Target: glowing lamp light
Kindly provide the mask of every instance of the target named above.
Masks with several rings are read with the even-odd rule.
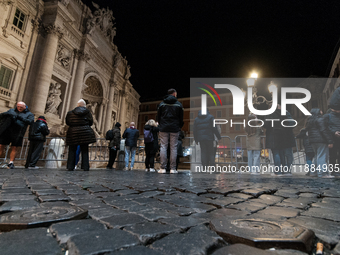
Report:
[[[258,74],[255,72],[253,72],[250,77],[255,79],[255,81],[258,77]]]
[[[268,86],[268,90],[270,93],[274,93],[273,92],[277,87],[272,81]]]

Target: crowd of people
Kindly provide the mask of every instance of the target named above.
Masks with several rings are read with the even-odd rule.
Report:
[[[168,94],[158,108],[158,122],[152,119],[147,122],[144,128],[145,140],[145,151],[146,155],[145,162],[146,171],[155,172],[154,160],[156,154],[159,149],[158,141],[160,138],[160,150],[161,168],[157,173],[166,173],[167,164],[169,160],[170,173],[178,173],[177,169],[178,165],[178,158],[181,154],[181,140],[183,137],[181,130],[183,123],[183,106],[177,99],[177,93],[175,89],[169,89]],[[36,164],[41,154],[46,137],[50,133],[45,116],[39,116],[35,123],[34,116],[29,110],[27,106],[24,102],[18,102],[15,108],[0,114],[0,152],[4,153],[5,147],[11,144],[10,161],[7,167],[13,169],[17,148],[22,146],[24,136],[29,125],[29,139],[30,143],[25,168],[35,169],[39,168]],[[66,118],[66,124],[68,128],[66,135],[66,144],[68,147],[67,170],[72,171],[76,168],[79,158],[81,152],[81,169],[88,172],[90,168],[89,159],[89,144],[96,142],[95,132],[91,127],[94,121],[93,117],[89,109],[87,109],[85,100],[81,99],[77,103],[77,107],[67,113]],[[132,170],[134,166],[135,157],[139,135],[139,131],[135,128],[135,123],[132,121],[121,137],[121,125],[118,121],[112,130],[109,130],[106,134],[106,139],[109,140],[109,161],[106,168],[112,170],[120,147],[121,138],[125,139],[125,166],[124,170]]]
[[[307,118],[304,128],[300,130],[299,134],[295,137],[293,133],[294,121],[286,121],[286,128],[281,125],[282,119],[292,119],[290,113],[286,110],[286,116],[281,116],[281,108],[279,104],[276,110],[269,116],[264,116],[268,119],[281,120],[273,122],[264,122],[263,126],[266,130],[265,148],[270,149],[273,155],[274,169],[272,175],[279,176],[291,176],[292,166],[294,160],[293,155],[293,149],[296,145],[295,138],[302,139],[306,157],[306,163],[303,167],[304,172],[309,176],[325,178],[335,178],[334,174],[339,173],[340,155],[340,88],[338,88],[331,97],[327,113],[325,114],[318,108],[314,108],[310,110],[311,115]],[[247,127],[245,130],[247,135],[248,165],[253,174],[260,174],[261,170],[260,162],[261,140],[262,131],[260,127],[256,128]],[[263,118],[251,114],[248,119],[260,120]]]
[[[294,122],[288,110],[285,116],[281,116],[281,108],[278,103],[276,110],[266,118],[273,119],[281,121],[269,122],[263,121],[263,128],[259,125],[263,116],[248,115],[248,124],[250,120],[253,125],[245,127],[247,152],[248,156],[248,166],[252,174],[261,174],[261,168],[260,158],[262,149],[261,140],[265,130],[265,148],[270,149],[273,155],[274,167],[273,176],[288,176],[292,174],[293,156],[293,149],[296,145],[296,138],[302,139],[305,150],[306,160],[305,170],[307,175],[328,178],[334,177],[330,172],[339,172],[340,156],[340,88],[338,88],[331,97],[329,109],[325,115],[319,108],[310,109],[311,115],[307,119],[304,127],[295,138],[293,131]],[[157,173],[164,174],[168,171],[173,174],[178,173],[179,158],[183,156],[182,141],[184,137],[183,126],[183,106],[177,99],[177,90],[169,89],[167,95],[159,105],[157,111],[157,120],[149,119],[144,127],[145,161],[145,171],[156,172],[155,165],[155,156],[160,150],[160,168]],[[0,152],[3,153],[5,146],[11,144],[10,160],[7,167],[13,170],[15,157],[18,149],[21,145],[28,126],[30,126],[28,134],[30,143],[25,168],[35,169],[38,160],[43,149],[43,145],[50,132],[45,116],[39,116],[34,123],[34,116],[24,102],[18,102],[14,108],[0,114]],[[77,107],[67,113],[66,120],[68,127],[66,138],[68,148],[67,170],[71,171],[75,169],[81,152],[81,168],[85,171],[89,171],[89,144],[96,142],[95,132],[91,127],[93,123],[93,117],[91,113],[86,107],[86,102],[81,98],[77,103]],[[217,144],[221,138],[220,131],[214,124],[214,118],[208,111],[204,114],[199,113],[194,122],[193,129],[194,140],[201,150],[201,162],[203,167],[210,167],[215,165],[215,159]],[[106,168],[112,170],[120,147],[121,138],[125,139],[125,171],[134,169],[135,157],[139,133],[133,121],[121,136],[121,124],[117,121],[113,128],[106,133],[106,138],[109,142],[109,161]],[[282,119],[286,119],[286,127],[281,125]]]

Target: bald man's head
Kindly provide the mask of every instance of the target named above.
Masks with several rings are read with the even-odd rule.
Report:
[[[21,101],[17,103],[17,109],[19,112],[23,112],[26,108],[26,104],[23,102]]]

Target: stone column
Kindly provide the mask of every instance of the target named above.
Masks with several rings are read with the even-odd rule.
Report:
[[[122,99],[120,109],[120,122],[121,124],[124,128],[125,130],[125,122],[126,112],[127,114],[126,109],[126,103],[127,93],[123,91],[120,91]]]
[[[64,98],[63,107],[61,118],[64,122],[67,113],[70,109],[70,101],[72,97],[72,92],[74,83],[75,75],[77,70],[78,62],[77,54],[78,50],[74,49],[73,54],[73,66],[71,74],[71,79],[70,79],[66,89],[66,94]]]
[[[39,31],[40,26],[40,22],[36,19],[32,19],[31,21],[32,27],[31,35],[27,53],[29,53],[28,54],[25,60],[24,71],[20,83],[20,90],[18,91],[18,95],[17,100],[20,101],[24,98],[24,93],[27,88],[26,89],[28,79],[29,71],[32,63],[33,55]]]
[[[87,62],[89,59],[88,55],[86,54],[82,51],[78,51],[77,53],[78,63],[73,86],[72,92],[70,100],[70,106],[69,104],[70,109],[71,109],[75,108],[79,99],[81,99],[81,94],[83,85],[83,81],[85,69],[86,60]]]
[[[45,110],[46,102],[48,95],[51,79],[55,57],[57,49],[58,41],[62,36],[61,28],[54,25],[44,26],[44,29],[47,33],[45,46],[43,56],[42,54],[41,62],[38,74],[36,78],[36,84],[34,90],[33,96],[31,101],[30,110],[38,116],[44,114]]]
[[[102,119],[103,107],[103,103],[101,103],[99,107],[99,113],[98,122],[99,126],[98,129],[101,130],[102,125],[103,127],[102,123]]]
[[[105,125],[105,127],[103,131],[105,132],[110,129],[112,128],[111,125],[112,112],[113,106],[113,99],[114,95],[115,83],[112,81],[110,81],[110,87],[108,101],[106,112]]]

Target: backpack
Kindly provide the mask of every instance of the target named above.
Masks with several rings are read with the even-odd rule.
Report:
[[[152,130],[145,130],[144,128],[144,143],[150,143],[154,141],[153,135],[151,131]]]
[[[106,133],[106,138],[105,136],[106,140],[112,140],[113,138],[113,130],[108,130]]]

